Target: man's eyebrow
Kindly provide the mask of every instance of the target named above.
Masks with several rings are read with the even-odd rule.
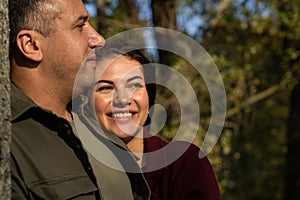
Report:
[[[74,27],[77,23],[83,21],[81,22],[85,22],[88,21],[89,17],[88,15],[83,15],[79,16],[75,22],[73,24]]]

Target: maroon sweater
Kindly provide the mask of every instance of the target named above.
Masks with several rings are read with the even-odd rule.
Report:
[[[196,146],[187,142],[180,141],[170,142],[169,144],[157,136],[153,136],[144,139],[144,152],[147,153],[156,151],[158,153],[149,156],[145,158],[146,163],[143,168],[145,177],[151,189],[151,200],[221,200],[220,193],[212,167],[206,156],[200,159],[199,156],[200,149]],[[163,168],[157,168],[157,166],[161,166],[163,163]],[[153,171],[150,169],[156,168],[157,170]],[[165,166],[167,163],[171,163],[169,165]],[[174,157],[179,158],[175,160]],[[170,162],[174,160],[174,162]]]

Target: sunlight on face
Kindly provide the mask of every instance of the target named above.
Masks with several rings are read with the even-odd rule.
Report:
[[[108,131],[116,135],[125,141],[129,141],[134,136],[138,134],[142,134],[142,127],[147,119],[149,102],[144,77],[143,70],[139,62],[126,56],[120,56],[113,61],[102,74],[97,84],[95,95],[95,111],[100,124]]]

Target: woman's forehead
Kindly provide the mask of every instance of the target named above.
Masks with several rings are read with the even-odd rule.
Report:
[[[136,75],[142,76],[143,78],[143,70],[141,65],[142,64],[137,61],[129,57],[125,56],[120,56],[112,60],[110,59],[109,58],[106,62],[100,63],[98,64],[101,65],[97,68],[100,68],[98,72],[99,74],[99,72],[102,74],[97,77],[111,78],[115,78],[128,77]]]

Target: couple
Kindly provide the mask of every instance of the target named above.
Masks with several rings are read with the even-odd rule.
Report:
[[[155,151],[167,144],[157,137],[138,137],[128,136],[129,133],[135,136],[148,134],[141,128],[148,119],[148,109],[154,102],[155,91],[145,84],[147,76],[146,69],[141,68],[147,61],[144,56],[137,51],[129,52],[120,49],[103,55],[98,47],[104,45],[104,39],[91,26],[88,22],[88,14],[81,0],[61,0],[41,1],[33,0],[21,1],[10,0],[9,5],[11,37],[10,52],[11,63],[12,135],[11,158],[12,182],[12,199],[176,199],[219,199],[219,193],[212,170],[207,158],[199,159],[198,154],[199,149],[191,145],[183,156],[171,164],[155,171],[147,170],[151,165],[163,160],[143,157],[141,153]],[[73,115],[69,103],[72,99],[73,85],[78,71],[85,56],[94,49],[97,54],[98,60],[97,66],[105,66],[106,58],[113,58],[105,71],[98,78],[96,88],[87,91],[87,95],[81,95],[80,103],[72,105]],[[125,170],[114,169],[99,161],[83,144],[80,137],[80,131],[73,122],[77,119],[83,122],[87,131],[99,133],[97,120],[101,125],[104,135],[99,136],[95,134],[102,143],[102,150],[111,154],[107,160],[116,163]],[[178,149],[174,143],[162,156],[172,153]],[[122,149],[122,157],[111,148]],[[134,124],[126,125],[126,121],[133,120]],[[114,114],[115,105],[118,112]],[[95,113],[89,112],[95,108]]]

